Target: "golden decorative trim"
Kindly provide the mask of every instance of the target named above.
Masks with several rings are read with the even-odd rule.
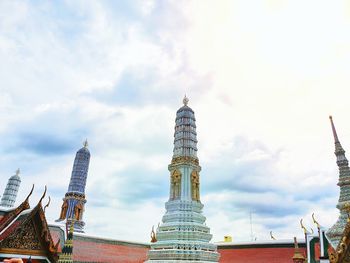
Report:
[[[346,263],[350,262],[349,256],[350,252],[350,223],[349,220],[345,227],[342,237],[337,247],[334,252],[331,252],[329,257],[331,263]]]
[[[192,200],[196,201],[200,201],[200,193],[199,186],[200,184],[199,175],[197,171],[192,171],[191,176],[191,190]]]
[[[174,157],[172,158],[171,165],[185,163],[190,163],[195,165],[199,165],[199,161],[198,158],[196,158],[188,156],[181,156],[177,157]]]
[[[182,176],[180,171],[176,170],[174,170],[171,174],[171,187],[170,200],[174,200],[175,199],[180,198],[181,192],[181,180]]]
[[[12,248],[0,248],[0,254],[18,254],[27,255],[44,256],[48,256],[43,251],[39,250],[22,249]]]

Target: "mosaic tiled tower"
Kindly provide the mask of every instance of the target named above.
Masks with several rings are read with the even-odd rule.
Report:
[[[335,154],[337,158],[337,164],[339,168],[339,180],[338,185],[340,188],[340,194],[338,203],[336,207],[340,210],[340,214],[338,219],[336,223],[327,231],[326,235],[330,240],[333,247],[336,248],[341,238],[345,228],[350,210],[350,171],[347,158],[346,158],[344,149],[342,147],[339,141],[335,127],[331,115],[330,118],[333,133],[335,142]]]
[[[15,203],[18,191],[20,186],[21,180],[19,176],[20,172],[19,168],[16,172],[17,173],[9,178],[9,179],[3,195],[1,199],[0,206],[7,207],[13,207]]]
[[[88,144],[86,140],[84,143],[84,147],[77,151],[76,156],[74,162],[72,173],[68,190],[63,200],[60,217],[57,221],[61,221],[66,220],[69,227],[72,221],[74,221],[74,232],[83,232],[83,228],[85,224],[83,221],[83,217],[84,207],[86,202],[85,195],[85,189],[88,172],[90,157],[90,153],[88,149]]]
[[[189,100],[185,97],[183,101],[184,105],[177,111],[175,128],[173,157],[171,163],[168,167],[170,174],[170,194],[168,202],[165,203],[166,212],[162,220],[162,224],[158,227],[156,237],[157,241],[151,244],[151,248],[148,254],[148,262],[168,263],[173,262],[194,262],[198,263],[203,262],[218,262],[219,256],[216,245],[209,243],[212,237],[210,230],[205,224],[206,219],[202,214],[203,205],[200,200],[199,175],[201,168],[197,156],[197,139],[195,118],[193,110],[187,105]]]

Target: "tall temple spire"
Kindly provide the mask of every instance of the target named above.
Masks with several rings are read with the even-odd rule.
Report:
[[[19,176],[20,172],[20,169],[17,169],[15,175],[11,176],[9,179],[3,195],[1,199],[0,206],[7,207],[13,207],[15,203],[18,191],[20,186],[21,180]]]
[[[170,193],[168,202],[165,203],[166,212],[163,217],[162,222],[157,229],[156,237],[157,240],[151,244],[151,249],[148,254],[148,263],[157,262],[167,263],[174,262],[218,262],[219,256],[216,245],[209,243],[212,237],[210,230],[205,224],[206,219],[202,213],[203,205],[200,200],[200,186],[199,174],[201,170],[197,156],[197,144],[196,121],[193,110],[188,105],[189,99],[185,96],[183,100],[183,106],[176,112],[173,155],[171,163],[168,167],[170,174]]]
[[[83,232],[83,228],[85,224],[82,220],[83,218],[84,207],[86,202],[85,195],[85,189],[90,159],[90,153],[88,149],[88,145],[87,140],[83,143],[83,147],[77,151],[73,166],[71,177],[69,185],[68,190],[63,199],[63,204],[61,210],[60,218],[55,221],[61,221],[66,220],[69,226],[74,220],[74,231]]]
[[[339,170],[339,178],[338,185],[340,188],[340,194],[338,203],[336,207],[340,210],[340,214],[338,219],[336,223],[327,231],[326,235],[330,240],[333,247],[336,248],[340,240],[346,224],[347,222],[348,214],[350,211],[350,171],[347,159],[345,155],[345,152],[340,143],[335,127],[332,116],[330,116],[331,125],[334,138],[335,148],[335,154],[337,159],[337,163]]]

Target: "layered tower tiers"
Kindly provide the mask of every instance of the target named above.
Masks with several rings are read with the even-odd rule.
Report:
[[[338,203],[336,207],[339,209],[340,213],[339,217],[336,223],[327,231],[326,235],[330,240],[333,247],[336,248],[343,234],[350,212],[350,171],[347,158],[346,158],[344,150],[339,141],[332,117],[330,115],[330,119],[335,143],[335,153],[337,160],[337,164],[339,168],[339,180],[338,185],[340,188],[340,194]]]
[[[20,186],[21,180],[19,176],[21,170],[17,169],[16,174],[10,177],[7,184],[3,195],[1,199],[0,206],[7,207],[13,207],[15,203],[18,191]]]
[[[157,241],[151,244],[151,248],[148,254],[148,262],[168,263],[173,262],[192,262],[201,263],[218,262],[219,256],[216,245],[209,243],[212,237],[210,230],[205,224],[206,219],[202,213],[203,205],[200,200],[200,186],[199,174],[201,170],[197,156],[197,136],[194,112],[188,105],[188,100],[186,96],[183,101],[184,105],[177,111],[175,128],[173,157],[171,163],[168,167],[170,174],[170,189],[169,200],[165,203],[166,212],[162,219],[162,224],[158,227],[156,237]]]

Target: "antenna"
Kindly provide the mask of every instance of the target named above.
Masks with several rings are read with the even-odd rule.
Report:
[[[252,242],[254,238],[253,235],[252,218],[252,213],[251,210],[249,214],[250,218],[250,234],[251,240]]]

